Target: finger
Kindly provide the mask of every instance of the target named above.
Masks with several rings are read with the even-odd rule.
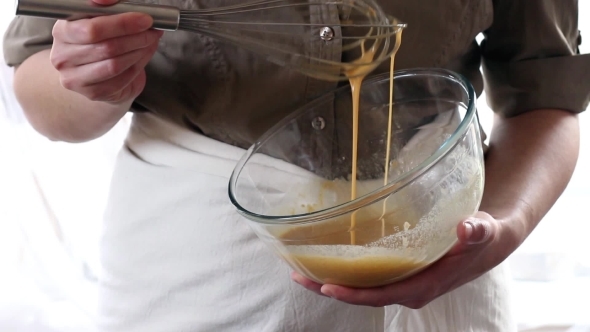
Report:
[[[399,286],[395,289],[391,286],[367,289],[357,289],[331,285],[324,285],[322,288],[322,293],[334,299],[351,304],[375,307],[383,307],[394,304],[398,304],[413,309],[418,309],[423,307],[434,299],[426,296],[423,299],[416,297],[416,293],[421,295],[422,289],[420,288],[415,288],[411,291],[414,293],[414,297],[409,300],[394,295],[397,292],[403,292]]]
[[[366,289],[359,289],[351,288],[335,285],[326,284],[321,287],[321,293],[327,296],[349,304],[382,307],[390,304],[397,303],[402,300],[390,295],[392,293],[386,291],[386,287],[381,287]]]
[[[54,38],[65,43],[74,44],[93,44],[110,39],[123,36],[136,34],[150,29],[153,23],[153,19],[148,15],[140,13],[126,13],[122,14],[102,16],[89,19],[84,19],[73,21],[58,21],[55,25],[53,31]]]
[[[76,81],[80,87],[90,86],[109,80],[118,76],[140,61],[145,55],[151,53],[152,46],[130,52],[117,57],[69,69],[62,71],[63,78],[62,83],[66,86],[72,86],[76,83],[70,83],[70,81]],[[83,81],[79,82],[82,78]]]
[[[164,32],[156,30],[149,30],[137,34],[110,39],[97,44],[83,45],[75,45],[65,44],[65,47],[53,48],[51,55],[51,62],[54,67],[59,70],[66,68],[88,64],[114,58],[121,55],[150,46],[152,43],[157,42]]]
[[[110,5],[114,4],[118,2],[118,0],[92,0],[94,3],[102,5]]]
[[[409,279],[390,285],[379,287],[363,289],[358,289],[326,284],[322,286],[321,290],[322,294],[349,304],[378,307],[382,307],[394,304],[399,304],[415,302],[418,303],[427,303],[441,294],[438,280],[446,276],[435,269],[428,272],[423,272]]]
[[[136,98],[143,90],[145,86],[146,80],[146,74],[144,69],[138,71],[136,78],[132,79],[131,83],[121,90],[109,96],[102,98],[101,102],[102,101],[107,103],[116,104],[127,102]]]
[[[113,99],[115,103],[128,100],[137,98],[143,90],[145,86],[147,78],[146,77],[146,70],[140,70],[139,74],[121,93],[118,99]]]
[[[141,59],[146,54],[146,49],[140,49],[115,58],[68,69],[62,71],[62,84],[65,88],[70,89],[89,87],[104,82],[121,75]]]
[[[137,80],[140,75],[145,75],[145,67],[152,57],[155,49],[147,54],[125,72],[119,77],[116,77],[102,83],[97,84],[97,90],[100,91],[100,88],[106,88],[105,92],[100,92],[97,94],[107,96],[101,99],[106,102],[116,103],[134,98],[135,98],[140,94],[143,89],[145,84],[139,85]],[[108,93],[109,89],[112,93]]]
[[[305,288],[319,295],[325,296],[321,291],[322,285],[311,280],[303,276],[296,272],[292,272],[291,275],[292,280],[299,284]]]
[[[470,245],[477,244],[483,244],[488,243],[493,240],[497,232],[496,222],[495,221],[479,218],[470,218],[459,224],[457,231],[457,235],[461,243]]]
[[[79,87],[69,89],[78,92],[85,96],[92,101],[104,101],[115,102],[120,100],[121,91],[125,89],[132,82],[142,69],[135,66],[129,68],[120,75],[105,81],[96,84],[80,87]],[[63,83],[66,88],[70,88]]]
[[[94,101],[102,101],[115,103],[123,101],[125,98],[134,98],[135,96],[126,95],[123,91],[131,84],[142,71],[151,58],[155,49],[155,48],[149,52],[135,64],[117,76],[99,83],[92,85],[72,88],[66,87],[81,94]]]
[[[125,87],[119,94],[119,97],[116,94],[106,99],[110,102],[114,102],[115,103],[132,99],[135,99],[143,90],[145,86],[146,80],[146,76],[145,67],[149,62],[153,56],[153,52],[148,54],[137,63],[131,70],[137,71],[139,73],[132,80],[130,84]]]

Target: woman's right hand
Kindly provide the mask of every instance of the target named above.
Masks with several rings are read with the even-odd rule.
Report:
[[[53,31],[54,40],[50,58],[53,66],[59,71],[61,85],[65,88],[78,93],[93,101],[100,101],[112,104],[129,106],[144,88],[146,80],[145,68],[157,49],[162,32],[150,29],[153,21],[149,15],[137,13],[127,13],[117,15],[105,16],[74,21],[58,21],[55,25]],[[114,4],[118,0],[92,0],[98,4],[105,5]]]

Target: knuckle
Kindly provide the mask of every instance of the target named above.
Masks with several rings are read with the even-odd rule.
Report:
[[[51,51],[50,54],[50,62],[51,64],[56,70],[61,71],[69,67],[70,60],[61,50],[59,46],[54,44],[54,46]]]
[[[54,48],[50,54],[50,62],[53,67],[59,71],[65,67],[65,62],[64,60],[59,53]]]
[[[123,93],[123,91],[118,91],[116,92],[111,94],[103,99],[104,102],[115,103],[121,100],[121,97]]]
[[[105,74],[109,76],[116,76],[120,74],[122,70],[122,66],[120,62],[115,59],[107,59],[109,60],[105,60],[104,69]]]
[[[75,90],[78,85],[79,85],[77,79],[74,78],[74,77],[67,75],[61,75],[60,78],[60,83],[62,86],[63,87],[68,90]]]
[[[79,36],[80,40],[84,43],[92,43],[97,40],[99,35],[100,27],[91,20],[86,20],[88,21],[81,22],[73,27],[75,32]]]
[[[64,26],[64,21],[58,20],[54,25],[52,29],[52,35],[55,40],[61,40],[62,38]]]
[[[102,43],[96,45],[96,50],[101,57],[107,59],[112,58],[117,55],[117,53],[119,49],[118,45],[113,40]]]
[[[105,99],[105,95],[106,93],[101,89],[97,87],[95,87],[93,88],[88,90],[85,94],[86,98],[92,101],[102,101]]]
[[[91,20],[90,23],[86,25],[85,24],[85,29],[84,31],[88,42],[93,42],[97,40],[98,38],[99,32],[99,28],[96,23],[95,25]]]

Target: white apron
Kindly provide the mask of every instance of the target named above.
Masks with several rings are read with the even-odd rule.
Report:
[[[135,114],[125,146],[119,154],[114,174],[101,244],[102,273],[100,287],[99,324],[101,330],[111,332],[240,331],[292,331],[296,332],[325,331],[495,331],[502,332],[515,330],[510,314],[504,269],[499,268],[471,283],[438,299],[422,310],[411,310],[395,306],[380,308],[348,305],[310,292],[291,281],[289,268],[261,242],[237,213],[228,198],[228,181],[235,164],[245,151],[194,133],[149,114]]]

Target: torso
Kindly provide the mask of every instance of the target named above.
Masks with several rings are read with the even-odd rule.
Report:
[[[317,80],[269,62],[261,56],[232,45],[195,33],[178,31],[166,33],[162,39],[159,51],[147,68],[148,82],[144,91],[137,101],[136,110],[145,109],[220,141],[245,148],[252,144],[263,132],[307,101],[335,88],[338,83]],[[416,6],[415,0],[380,0],[380,4],[386,12],[409,24],[404,33],[403,44],[396,58],[396,70],[420,67],[440,67],[450,69],[466,76],[480,94],[483,86],[479,70],[480,62],[479,48],[474,38],[492,24],[493,13],[491,0],[430,0],[422,6]],[[243,0],[187,1],[150,0],[150,2],[172,4],[185,9],[207,8],[228,5]],[[316,55],[324,57],[331,52],[330,45],[323,45]],[[385,61],[373,74],[389,71],[389,62]]]

